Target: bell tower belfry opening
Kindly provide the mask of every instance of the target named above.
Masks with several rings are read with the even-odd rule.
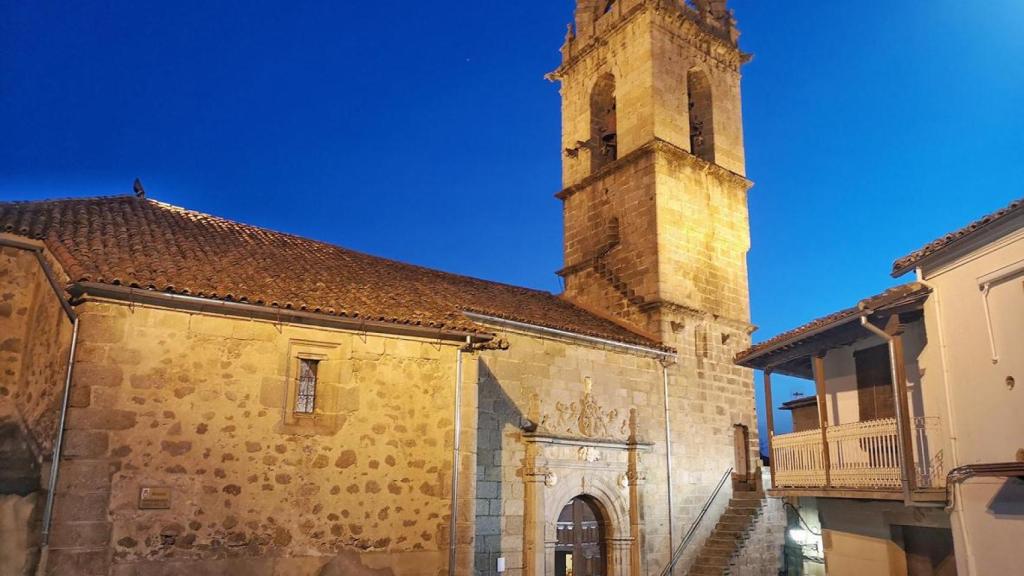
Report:
[[[581,306],[607,315],[669,343],[678,339],[680,325],[708,329],[706,320],[723,319],[742,330],[749,322],[746,258],[749,242],[747,202],[740,91],[740,67],[748,58],[737,46],[738,33],[725,1],[699,0],[578,0],[574,19],[562,49],[563,63],[549,76],[561,83],[563,123],[563,189],[557,196],[564,201],[564,278],[566,296]],[[611,221],[618,232],[615,243],[607,239]]]

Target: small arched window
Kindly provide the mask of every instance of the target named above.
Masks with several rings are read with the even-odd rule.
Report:
[[[709,162],[715,162],[715,152],[713,110],[713,98],[711,86],[707,76],[702,70],[691,70],[687,76],[688,101],[690,133],[690,149],[692,154]]]
[[[591,136],[589,141],[591,152],[591,173],[617,159],[617,144],[615,78],[610,74],[605,74],[596,83],[591,94],[590,106],[591,118]]]

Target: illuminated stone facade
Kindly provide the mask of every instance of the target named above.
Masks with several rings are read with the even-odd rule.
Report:
[[[746,254],[749,245],[739,93],[740,53],[724,2],[699,3],[703,12],[666,0],[623,0],[599,11],[596,2],[580,1],[575,30],[564,47],[565,63],[553,74],[562,84],[564,124],[565,298],[665,346],[638,346],[468,314],[494,341],[459,353],[460,341],[256,318],[212,303],[204,309],[163,300],[75,292],[80,329],[46,570],[51,574],[357,574],[434,575],[449,572],[456,381],[462,357],[461,425],[455,574],[496,574],[500,559],[510,576],[553,574],[558,516],[573,497],[588,497],[601,513],[608,575],[659,573],[725,470],[746,465],[743,481],[756,482],[756,425],[751,372],[732,365],[733,354],[750,344]],[[54,372],[38,381],[25,377],[26,355],[7,356],[1,400],[32,397],[50,408],[22,413],[28,427],[54,428],[71,325],[57,316],[48,320],[53,345],[32,355]],[[29,252],[5,248],[0,273],[9,279],[33,274],[39,304],[61,311]],[[312,357],[319,365],[316,407],[312,416],[295,412],[298,363]],[[0,303],[0,320],[23,332],[38,325],[31,312],[5,316]],[[697,70],[707,102],[690,107],[687,90]],[[13,281],[10,299],[29,299],[29,281]],[[734,444],[736,425],[751,432],[745,447]],[[604,99],[594,100],[590,91],[601,78]],[[60,286],[71,280],[54,260]],[[714,524],[703,524],[692,552]],[[705,159],[689,153],[695,141]],[[694,136],[692,119],[706,126]]]

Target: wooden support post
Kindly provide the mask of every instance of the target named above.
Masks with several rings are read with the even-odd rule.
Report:
[[[771,488],[776,489],[775,477],[777,464],[775,460],[774,447],[774,438],[775,434],[774,419],[774,411],[772,395],[771,376],[771,370],[767,369],[763,372],[765,392],[766,418],[769,448],[769,460],[771,483]]]
[[[911,492],[917,489],[916,466],[914,460],[912,437],[912,422],[910,416],[906,370],[902,337],[904,329],[898,315],[894,315],[889,318],[885,328],[886,333],[891,336],[890,347],[897,414],[900,424],[899,428],[900,438],[900,451],[907,477],[906,481]]]
[[[822,441],[822,458],[824,469],[826,487],[831,487],[830,454],[827,438],[828,419],[827,408],[825,370],[825,360],[823,352],[822,354],[813,356],[813,370],[816,386],[816,393],[819,416],[819,424]]]

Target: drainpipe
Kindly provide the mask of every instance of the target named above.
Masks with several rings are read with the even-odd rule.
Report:
[[[900,438],[904,438],[905,428],[905,420],[909,421],[909,414],[903,415],[902,410],[902,404],[899,397],[901,393],[898,384],[899,371],[897,367],[893,339],[890,335],[868,321],[867,316],[870,312],[865,310],[866,314],[860,317],[861,325],[869,331],[884,339],[888,344],[890,356],[891,372],[895,394],[897,419],[897,433]],[[912,497],[909,480],[914,471],[908,469],[905,458],[901,456],[900,461],[901,473],[903,477],[902,484],[905,507],[920,507],[925,508],[944,507],[944,504],[926,503],[915,502]],[[901,443],[901,452],[905,448]]]
[[[45,504],[41,539],[41,543],[45,555],[48,550],[48,545],[52,522],[52,512],[56,493],[65,427],[70,395],[74,362],[79,330],[79,321],[77,317],[73,320],[73,329],[63,395],[59,420],[57,435],[54,446],[47,495]]]
[[[465,346],[460,346],[456,352],[456,373],[454,403],[454,427],[451,496],[450,538],[449,548],[449,576],[456,576],[457,542],[458,492],[459,488],[459,472],[461,441],[461,404],[463,372],[462,359],[463,351],[469,351],[472,344],[471,336],[467,336]]]
[[[958,437],[953,431],[957,429],[955,424],[956,416],[952,393],[952,386],[949,365],[947,358],[947,348],[942,317],[941,297],[938,290],[932,285],[923,280],[923,274],[919,268],[917,282],[932,291],[932,298],[934,299],[935,313],[940,351],[939,355],[942,366],[942,370],[947,412],[947,432],[949,436],[953,460],[952,464],[954,468],[959,466]]]
[[[999,357],[995,337],[992,320],[989,301],[989,296],[991,288],[991,283],[987,282],[980,287],[985,314],[987,331],[991,350],[991,358],[992,364],[999,364]]]
[[[664,410],[667,480],[668,522],[669,546],[669,557],[671,558],[674,553],[674,540],[673,517],[674,508],[673,485],[673,470],[670,416],[669,397],[669,369],[670,363],[664,360],[662,361]],[[673,564],[670,574],[674,573],[674,566]]]

